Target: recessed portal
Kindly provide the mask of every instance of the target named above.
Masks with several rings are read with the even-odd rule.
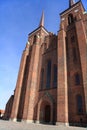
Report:
[[[50,105],[46,105],[45,108],[45,122],[48,123],[50,122],[51,112],[51,110]]]

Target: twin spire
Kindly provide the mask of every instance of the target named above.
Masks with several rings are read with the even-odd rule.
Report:
[[[43,26],[44,28],[44,10],[42,13],[41,19],[39,25],[39,27]],[[69,7],[70,7],[75,4],[75,1],[73,0],[69,0]]]

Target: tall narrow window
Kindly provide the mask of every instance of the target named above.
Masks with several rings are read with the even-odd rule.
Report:
[[[75,85],[80,85],[80,77],[78,73],[76,74],[75,75]]]
[[[71,38],[71,43],[74,43],[75,41],[75,37],[73,35]]]
[[[73,16],[74,15],[70,14],[68,16],[68,23],[69,25],[74,22]]]
[[[49,60],[47,64],[47,77],[46,84],[46,88],[50,88],[51,75],[51,61]]]
[[[76,48],[73,48],[72,52],[73,50],[73,62],[77,62],[77,59]]]
[[[78,114],[82,114],[83,112],[83,107],[82,96],[81,95],[77,95],[76,97],[77,103],[77,110]]]
[[[66,43],[66,52],[67,60],[69,60],[69,52],[68,41],[67,37],[65,37]]]
[[[37,35],[34,35],[33,42],[33,44],[35,44],[37,39]]]
[[[54,65],[54,74],[53,83],[53,87],[57,87],[57,65]]]
[[[44,69],[42,69],[41,72],[41,78],[40,85],[40,89],[43,89],[44,81]]]

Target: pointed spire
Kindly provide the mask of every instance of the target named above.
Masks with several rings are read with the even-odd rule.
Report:
[[[73,0],[69,0],[69,7],[70,7],[75,4],[75,1]]]
[[[39,26],[44,26],[44,12],[42,12],[42,14]]]

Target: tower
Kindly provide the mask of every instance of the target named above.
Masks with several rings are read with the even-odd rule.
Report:
[[[73,6],[75,4],[74,0],[69,0],[69,7]]]
[[[42,13],[42,17],[41,18],[39,27],[29,34],[28,41],[28,42],[22,56],[19,72],[18,78],[15,91],[14,98],[13,106],[12,110],[11,119],[16,120],[26,120],[30,122],[33,121],[34,116],[33,118],[34,109],[30,109],[33,108],[34,108],[34,104],[37,92],[37,88],[36,87],[38,83],[37,82],[38,72],[39,66],[40,52],[40,47],[44,39],[45,35],[48,35],[48,33],[46,29],[44,27],[44,13]],[[44,37],[41,37],[42,36]]]
[[[86,30],[87,19],[87,15],[84,15],[84,11],[85,11],[81,1],[79,1],[76,3],[75,3],[71,0],[70,1],[70,5],[68,9],[61,13],[60,14],[61,21],[60,25],[60,29],[58,33],[58,76],[58,91],[57,89],[58,95],[57,105],[58,104],[57,110],[58,109],[57,118],[59,123],[65,122],[66,124],[68,123],[72,124],[73,122],[74,124],[80,122],[78,123],[86,122],[87,120],[86,114],[87,112],[87,85],[86,81],[87,77],[87,54],[87,49],[86,51],[87,45],[86,41],[87,37]]]
[[[60,27],[58,33],[58,35],[56,35],[47,31],[44,26],[44,12],[42,15],[40,22],[39,27],[34,30],[33,32],[29,33],[28,37],[28,41],[22,55],[16,87],[14,94],[14,96],[12,96],[12,100],[10,99],[7,106],[11,105],[10,114],[9,118],[15,121],[18,120],[30,122],[49,123],[59,125],[59,124],[72,125],[86,124],[87,120],[87,64],[87,36],[86,32],[87,28],[87,14],[84,14],[84,8],[82,2],[78,1],[76,4],[73,0],[69,0],[69,8],[64,11],[65,12],[60,13],[60,20],[61,18]]]

